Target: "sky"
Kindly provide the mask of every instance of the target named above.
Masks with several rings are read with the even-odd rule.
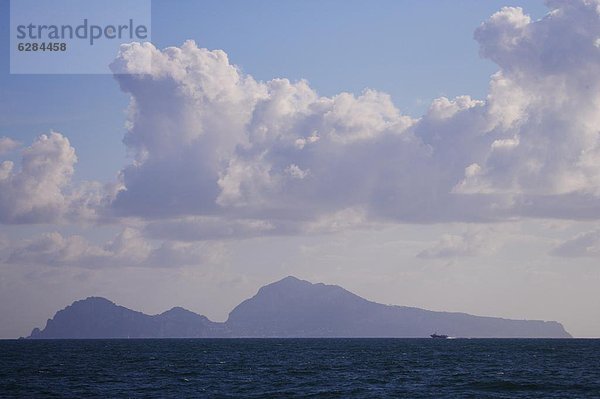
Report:
[[[599,0],[503,1],[269,1],[152,1],[152,42],[124,45],[110,66],[114,75],[10,75],[8,57],[9,1],[0,2],[0,143],[0,338],[22,337],[76,299],[101,295],[123,306],[154,314],[178,305],[222,322],[237,303],[253,295],[261,285],[292,275],[312,281],[339,285],[375,302],[520,319],[558,320],[574,337],[600,337],[600,268],[600,4]]]

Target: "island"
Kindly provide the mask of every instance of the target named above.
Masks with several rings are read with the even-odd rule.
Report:
[[[231,311],[227,320],[222,323],[212,321],[202,315],[177,307],[156,315],[149,315],[120,306],[105,298],[93,297],[77,301],[56,313],[43,329],[34,328],[28,339],[94,339],[117,338],[322,338],[330,337],[365,338],[424,338],[437,331],[452,337],[473,338],[571,338],[570,334],[557,321],[519,320],[478,316],[462,313],[431,311],[413,307],[385,305],[370,301],[352,293],[339,286],[310,282],[290,276],[259,289],[256,295],[242,302]]]

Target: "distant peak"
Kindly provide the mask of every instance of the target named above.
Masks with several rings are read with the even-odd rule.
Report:
[[[256,296],[277,294],[278,295],[282,293],[296,292],[299,290],[303,290],[307,288],[312,286],[313,284],[307,281],[299,279],[293,276],[289,276],[263,286],[257,292]]]
[[[102,297],[91,296],[84,299],[76,301],[72,304],[82,303],[93,304],[106,304],[115,305],[115,303],[103,297]]]
[[[273,283],[271,284],[294,284],[311,285],[315,285],[309,281],[298,278],[290,275],[284,278]]]
[[[293,276],[288,276],[282,279],[266,285],[262,287],[259,291],[264,291],[264,289],[284,288],[297,287],[306,287],[314,285],[310,281],[302,280]]]
[[[279,282],[307,282],[309,281],[303,280],[302,280],[294,276],[289,275],[289,276],[286,277],[278,281]]]
[[[194,313],[182,307],[176,306],[178,307],[174,307],[164,312],[163,313],[163,314],[178,313]]]

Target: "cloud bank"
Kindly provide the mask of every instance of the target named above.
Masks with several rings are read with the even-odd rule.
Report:
[[[4,263],[10,265],[45,265],[57,267],[78,267],[94,269],[108,267],[172,267],[206,265],[208,263],[217,261],[223,257],[223,248],[215,243],[189,243],[167,242],[157,243],[147,240],[136,229],[126,228],[111,240],[101,245],[93,244],[80,235],[64,236],[57,232],[47,233],[36,236],[24,241],[16,242],[4,241],[4,245],[0,245],[0,259]]]
[[[148,43],[125,45],[112,67],[121,88],[132,96],[126,146],[136,154],[136,162],[122,170],[123,187],[112,204],[116,213],[151,219],[192,217],[182,222],[181,230],[189,230],[190,221],[211,217],[257,220],[270,226],[256,229],[260,232],[279,230],[277,226],[313,222],[346,209],[361,209],[366,219],[384,222],[489,221],[520,217],[598,218],[600,185],[600,50],[596,44],[600,35],[599,1],[550,1],[551,12],[540,21],[532,21],[520,8],[506,7],[490,17],[475,32],[482,56],[496,62],[501,69],[491,77],[489,96],[483,102],[466,97],[436,99],[420,120],[401,114],[386,94],[368,89],[358,96],[347,93],[322,98],[305,81],[291,82],[282,78],[260,83],[230,63],[225,52],[198,48],[193,41],[161,51]],[[173,221],[168,225],[176,237],[180,235]]]
[[[124,143],[136,159],[119,172],[119,182],[109,190],[97,185],[72,187],[69,183],[77,157],[67,139],[58,133],[45,134],[24,150],[20,171],[8,160],[0,165],[0,220],[4,223],[47,223],[64,217],[93,219],[99,215],[140,219],[146,224],[141,231],[149,237],[180,242],[269,235],[331,232],[377,223],[490,222],[525,217],[596,219],[600,216],[600,0],[547,1],[551,11],[542,19],[535,22],[518,7],[504,7],[481,24],[473,34],[480,46],[480,54],[496,63],[500,70],[491,77],[488,96],[481,101],[465,96],[435,99],[424,116],[417,119],[402,114],[385,93],[367,89],[359,95],[343,93],[330,97],[321,96],[305,81],[292,82],[284,78],[260,82],[230,63],[225,51],[200,48],[192,41],[160,51],[150,43],[124,45],[111,67],[122,90],[131,97]],[[4,151],[15,146],[8,138],[1,140]],[[449,238],[432,256],[455,241]]]
[[[460,234],[444,234],[432,247],[424,249],[416,257],[429,259],[436,258],[445,258],[468,257],[473,256],[488,255],[493,253],[498,249],[499,245],[496,232],[490,229],[476,229]]]
[[[557,256],[570,258],[579,257],[600,257],[600,229],[592,231],[581,233],[555,247],[551,252],[552,255]]]

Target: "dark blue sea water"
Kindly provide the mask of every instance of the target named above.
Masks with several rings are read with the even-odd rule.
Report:
[[[100,340],[0,341],[0,397],[69,397],[76,398],[103,397],[185,398],[189,397],[242,398],[376,398],[389,397],[424,398],[600,398],[600,340],[447,340],[413,339],[176,339],[170,340]]]

